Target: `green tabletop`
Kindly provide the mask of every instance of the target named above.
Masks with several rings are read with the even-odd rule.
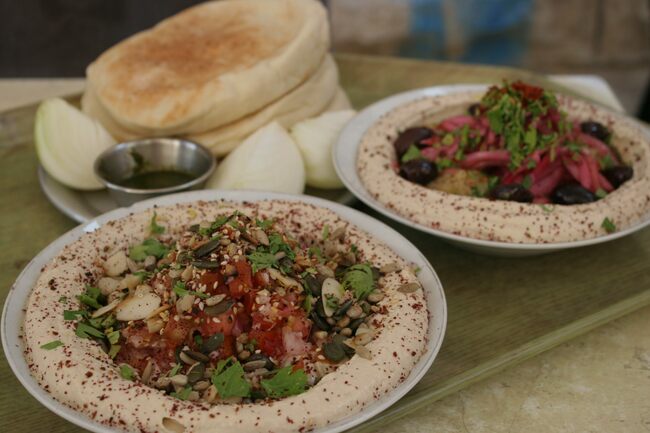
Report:
[[[430,236],[381,218],[407,236],[429,259],[438,273],[447,295],[449,323],[443,347],[431,370],[412,392],[389,410],[358,429],[363,430],[378,429],[383,422],[400,416],[599,325],[650,303],[650,230],[646,229],[634,235],[605,244],[533,258],[511,259],[482,256],[460,250]],[[31,137],[34,107],[27,107],[0,114],[0,218],[0,300],[4,301],[10,286],[24,265],[42,248],[76,224],[56,210],[40,191],[36,174],[37,162]],[[338,55],[341,81],[357,108],[397,92],[430,85],[460,83],[493,83],[505,78],[519,78],[549,87],[555,87],[543,77],[513,69],[345,55]],[[83,431],[39,405],[20,385],[11,372],[2,353],[0,362],[0,431],[21,433],[38,431],[61,432]],[[377,215],[360,205],[361,210]]]

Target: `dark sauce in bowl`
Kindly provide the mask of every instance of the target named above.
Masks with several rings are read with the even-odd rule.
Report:
[[[158,189],[176,186],[189,182],[195,179],[195,176],[183,172],[171,170],[160,170],[158,171],[150,171],[137,173],[130,177],[121,181],[120,185],[128,188],[139,189]]]

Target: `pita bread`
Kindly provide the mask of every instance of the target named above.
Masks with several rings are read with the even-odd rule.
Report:
[[[120,126],[142,135],[169,135],[179,133],[197,133],[221,126],[256,111],[285,94],[315,72],[327,51],[329,42],[328,24],[325,9],[315,0],[222,0],[200,4],[163,21],[151,29],[137,34],[109,49],[87,68],[88,88],[95,93],[97,101]]]
[[[186,135],[189,139],[202,144],[211,149],[213,153],[219,156],[229,153],[245,138],[271,121],[275,121],[286,128],[297,122],[320,113],[334,100],[338,90],[338,74],[336,65],[332,57],[328,55],[315,75],[286,95],[255,113],[234,122],[204,133]]]

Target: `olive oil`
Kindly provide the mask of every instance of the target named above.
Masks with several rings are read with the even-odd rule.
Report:
[[[171,170],[162,170],[158,171],[154,171],[138,173],[122,181],[120,184],[125,187],[137,189],[157,189],[177,186],[188,182],[194,179],[195,177],[187,173]]]

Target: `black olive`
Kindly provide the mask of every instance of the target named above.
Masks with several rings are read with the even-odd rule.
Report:
[[[633,168],[629,166],[623,166],[617,166],[606,169],[602,171],[603,176],[611,183],[614,188],[618,188],[622,184],[633,177]]]
[[[404,155],[411,145],[417,145],[422,140],[430,137],[433,135],[433,131],[429,128],[425,127],[414,127],[405,130],[398,135],[393,144],[398,158],[399,160]]]
[[[399,172],[400,176],[407,180],[423,185],[427,184],[432,181],[437,177],[437,166],[432,162],[425,159],[415,159],[402,164]]]
[[[553,203],[565,205],[583,204],[593,202],[597,200],[597,196],[595,194],[576,183],[561,185],[552,193],[551,198]]]
[[[588,121],[581,123],[581,131],[586,134],[590,135],[604,142],[608,141],[611,134],[610,130],[602,124],[598,122],[592,121]]]
[[[533,201],[533,196],[530,191],[520,184],[513,183],[513,184],[498,185],[490,191],[490,198],[497,200],[505,200],[525,203],[529,203]]]
[[[481,111],[481,107],[480,103],[473,103],[475,104],[471,104],[468,108],[468,114],[470,114],[472,116],[476,116],[480,115]]]

